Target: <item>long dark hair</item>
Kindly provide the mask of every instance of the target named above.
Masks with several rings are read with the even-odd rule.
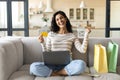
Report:
[[[58,11],[54,13],[52,18],[51,25],[51,31],[55,32],[55,33],[59,31],[59,26],[57,26],[56,21],[55,19],[56,15],[60,14],[65,17],[67,21],[66,20],[66,25],[67,31],[72,33],[73,31],[72,30],[72,26],[69,20],[66,15],[63,11]]]

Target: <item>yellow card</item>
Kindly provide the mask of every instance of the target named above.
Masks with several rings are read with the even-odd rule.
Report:
[[[41,32],[41,34],[43,37],[47,37],[48,36],[48,32]]]

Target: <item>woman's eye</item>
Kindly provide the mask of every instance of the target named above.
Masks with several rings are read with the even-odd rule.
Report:
[[[55,20],[58,21],[60,19]]]
[[[60,17],[60,19],[63,19],[63,17]]]

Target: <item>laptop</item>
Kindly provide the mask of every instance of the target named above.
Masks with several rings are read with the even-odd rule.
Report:
[[[70,63],[70,52],[68,51],[51,51],[49,52],[43,52],[43,59],[45,64],[48,65],[66,65]]]

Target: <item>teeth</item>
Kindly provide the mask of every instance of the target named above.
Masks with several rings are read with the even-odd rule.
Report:
[[[62,25],[61,22],[60,25]]]
[[[63,25],[63,23],[60,23],[60,25]]]

